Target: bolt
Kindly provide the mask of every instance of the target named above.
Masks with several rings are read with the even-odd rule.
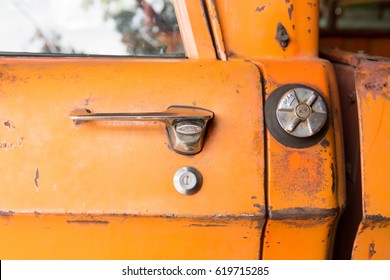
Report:
[[[295,109],[295,112],[299,119],[302,120],[306,120],[309,116],[311,113],[311,107],[308,105],[304,103],[303,104],[299,104]]]
[[[190,195],[194,194],[199,191],[200,188],[202,184],[202,177],[199,171],[196,169],[192,167],[182,167],[175,173],[173,181],[176,190],[180,193],[186,195]]]
[[[325,102],[319,93],[312,89],[303,87],[299,88],[295,88],[288,91],[280,98],[276,112],[278,123],[285,131],[291,135],[302,138],[312,136],[321,130],[321,128],[325,125],[327,118],[327,110]]]
[[[284,49],[287,48],[288,44],[289,44],[290,38],[289,34],[287,32],[286,28],[280,23],[278,23],[277,28],[276,35],[275,39],[279,42],[280,46]]]

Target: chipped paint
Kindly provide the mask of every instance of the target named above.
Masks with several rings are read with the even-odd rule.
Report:
[[[208,15],[209,23],[211,27],[210,34],[213,38],[214,45],[216,50],[217,56],[220,60],[225,61],[227,60],[227,56],[225,48],[225,44],[223,38],[220,22],[217,11],[215,1],[213,0],[206,0],[207,11]]]
[[[256,208],[258,208],[259,215],[260,213],[263,217],[266,213],[266,211],[265,206],[262,205],[258,203],[255,203],[253,206]]]
[[[375,222],[380,222],[385,221],[389,222],[390,221],[390,217],[385,217],[379,214],[375,214],[377,215],[365,215],[365,219],[367,220],[371,220]]]
[[[323,157],[318,157],[314,158],[312,154],[304,151],[285,150],[278,153],[271,153],[272,160],[276,160],[279,164],[274,166],[273,173],[276,174],[290,174],[289,179],[283,182],[283,185],[278,186],[274,186],[274,188],[278,189],[284,196],[287,200],[290,196],[303,195],[309,198],[314,198],[331,185],[326,176],[325,165],[326,167],[325,161]],[[309,165],[305,163],[311,163]]]
[[[332,174],[331,173],[332,177],[332,193],[335,193],[337,181],[336,177],[336,173],[334,168],[334,164],[332,163],[331,162],[330,167]]]
[[[187,227],[225,227],[229,225],[226,224],[191,224]]]
[[[65,222],[69,223],[73,223],[90,224],[108,224],[111,222],[104,220],[68,220]]]
[[[20,135],[18,130],[12,121],[8,119],[4,118],[5,119],[0,119],[0,151],[8,151],[16,148],[22,146],[24,138],[24,137]]]
[[[375,242],[371,242],[369,245],[369,252],[368,250],[369,259],[371,259],[376,253],[375,246]]]
[[[301,207],[294,207],[296,208],[291,208],[276,210],[270,210],[269,215],[270,219],[275,220],[304,220],[319,219],[323,219],[331,217],[336,217],[340,212],[340,208],[324,209],[319,208]]]
[[[34,183],[37,191],[38,191],[39,183],[39,175],[40,177],[39,173],[39,169],[37,167],[35,174]]]
[[[14,214],[16,212],[12,211],[4,211],[0,210],[0,216],[10,216]]]
[[[323,148],[325,148],[329,147],[330,144],[328,140],[326,139],[325,139],[320,142],[322,143],[320,143]]]
[[[289,19],[292,20],[292,16],[294,8],[294,7],[292,3],[288,9],[288,11]]]
[[[255,12],[258,13],[260,13],[264,11],[266,7],[265,5],[264,5],[260,7],[256,7],[256,8]]]

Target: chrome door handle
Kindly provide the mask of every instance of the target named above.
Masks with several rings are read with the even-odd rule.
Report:
[[[93,113],[86,110],[82,113],[71,113],[70,118],[77,123],[92,121],[159,121],[165,123],[169,141],[173,150],[179,154],[190,155],[199,153],[202,149],[208,122],[210,120],[214,117],[214,113],[208,110],[196,107],[178,106],[170,106],[166,111],[162,112],[138,113]]]

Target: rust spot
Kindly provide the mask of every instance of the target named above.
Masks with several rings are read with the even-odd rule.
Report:
[[[187,227],[225,227],[228,225],[224,224],[191,224]]]
[[[68,220],[65,222],[70,223],[82,223],[82,224],[86,223],[89,224],[87,223],[102,224],[109,224],[109,221],[103,220]]]
[[[35,174],[34,182],[37,189],[39,186],[39,170],[37,167]]]
[[[17,79],[18,78],[14,75],[11,75],[7,73],[1,73],[0,71],[0,79],[5,82],[9,82],[14,83]]]
[[[365,99],[369,93],[370,93],[375,101],[377,96],[378,95],[386,99],[390,99],[390,85],[388,79],[390,72],[389,62],[385,61],[375,62],[368,61],[364,62],[361,62],[356,72],[356,80],[361,80],[357,88],[358,91]]]
[[[251,196],[251,199],[257,199],[257,197],[255,196]]]
[[[326,139],[325,139],[320,143],[323,148],[325,148],[329,147],[330,144],[328,140]]]
[[[369,249],[368,253],[369,255],[369,259],[371,259],[376,253],[375,247],[375,243],[373,242],[372,241],[369,245]]]
[[[290,36],[288,34],[286,28],[282,25],[284,24],[278,23],[276,33],[276,37],[275,37],[278,42],[283,49],[284,50],[288,45],[290,40]]]
[[[12,211],[1,211],[0,209],[0,216],[10,216],[14,214],[16,212]]]
[[[309,34],[311,33],[311,29],[309,29],[307,30]]]
[[[300,220],[321,219],[337,216],[340,211],[340,208],[336,208],[326,209],[320,208],[298,207],[291,208],[276,210],[270,210],[269,215],[270,219],[277,220]]]
[[[285,0],[285,3],[290,3],[290,0]]]
[[[366,215],[365,218],[367,220],[371,220],[375,222],[390,221],[390,218],[389,217],[385,217],[379,214],[375,214],[377,215]]]
[[[288,9],[289,19],[292,20],[292,16],[293,10],[294,8],[292,3]]]
[[[5,127],[11,128],[15,128],[14,127],[10,122],[11,121],[6,120],[8,121],[4,121],[4,123],[3,123]]]
[[[311,19],[311,17],[308,16],[307,19],[309,22]]]
[[[367,90],[381,91],[388,87],[388,82],[382,83],[382,81],[369,81],[364,85]]]
[[[332,176],[332,193],[335,193],[336,185],[336,176],[333,163],[331,163],[330,168],[331,168]]]
[[[257,203],[252,205],[256,208],[258,208],[258,210],[259,214],[264,215],[265,215],[265,208],[264,206]]]
[[[229,56],[233,58],[237,57],[237,54],[233,51],[229,51]]]
[[[273,168],[273,174],[277,174],[280,183],[274,186],[275,190],[279,193],[288,201],[297,194],[304,195],[310,200],[316,199],[317,195],[328,187],[328,179],[325,175],[325,162],[323,157],[319,157],[315,154],[305,151],[296,151],[286,150],[286,151],[275,153],[271,153],[271,160],[278,163]]]
[[[256,12],[260,13],[265,10],[266,6],[265,5],[261,7],[257,7],[255,11]]]

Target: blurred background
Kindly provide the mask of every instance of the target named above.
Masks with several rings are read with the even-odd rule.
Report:
[[[331,47],[338,47],[342,49],[357,52],[363,52],[372,55],[390,57],[390,0],[321,0],[320,11],[320,45]]]

